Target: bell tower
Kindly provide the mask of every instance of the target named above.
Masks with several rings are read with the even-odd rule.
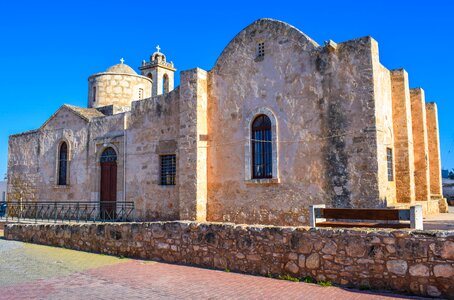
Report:
[[[144,59],[140,68],[141,75],[148,77],[152,80],[152,89],[151,93],[153,97],[154,96],[164,94],[169,92],[174,89],[174,74],[175,70],[173,62],[167,62],[164,54],[160,52],[159,44],[156,48],[157,51],[152,54],[148,63]]]

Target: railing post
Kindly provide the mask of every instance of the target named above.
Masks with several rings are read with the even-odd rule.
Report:
[[[309,223],[310,227],[315,228],[316,226],[316,221],[318,216],[318,212],[316,210],[321,208],[325,208],[327,206],[324,204],[319,204],[317,205],[310,205],[309,208]]]
[[[77,216],[76,223],[78,223],[80,219],[80,206],[78,201],[76,205],[76,210]]]
[[[423,230],[423,214],[422,205],[415,205],[410,207],[410,224],[412,229]]]
[[[54,223],[58,222],[57,221],[57,202],[54,202]]]

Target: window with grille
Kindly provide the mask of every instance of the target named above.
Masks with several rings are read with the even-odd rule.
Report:
[[[161,156],[160,157],[160,164],[161,168],[160,183],[162,185],[175,185],[176,171],[176,155],[163,155]]]
[[[265,55],[265,43],[263,42],[257,44],[257,58],[263,58]]]
[[[141,88],[139,88],[138,93],[138,99],[141,100],[143,99],[143,89]]]
[[[58,174],[58,185],[62,186],[67,185],[67,173],[68,153],[68,148],[66,142],[63,142],[60,146],[59,153]]]
[[[387,167],[388,177],[388,181],[392,181],[394,180],[393,175],[393,153],[391,148],[387,148]]]
[[[252,148],[252,165],[253,163],[252,177],[257,179],[264,178],[272,178],[272,139],[271,122],[268,116],[264,115],[257,116],[252,124],[252,134],[251,138]]]

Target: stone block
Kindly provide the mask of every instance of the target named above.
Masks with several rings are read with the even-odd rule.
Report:
[[[397,275],[401,275],[402,276],[406,274],[408,266],[408,264],[406,261],[402,260],[389,260],[391,261],[387,261],[386,266],[387,266],[387,270],[392,273]]]

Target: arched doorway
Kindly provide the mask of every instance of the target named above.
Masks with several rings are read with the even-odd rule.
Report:
[[[116,215],[116,207],[117,185],[117,155],[114,149],[110,147],[104,150],[101,156],[100,161],[101,168],[100,203],[100,219],[115,219]]]

